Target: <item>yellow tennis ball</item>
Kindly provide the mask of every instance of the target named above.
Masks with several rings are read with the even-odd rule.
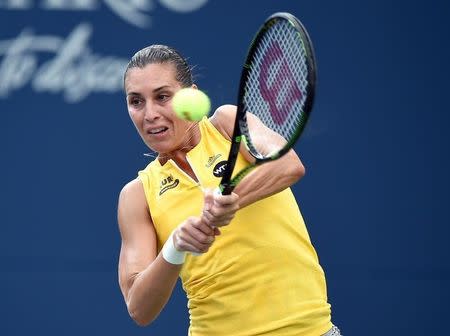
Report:
[[[172,100],[172,107],[176,114],[179,118],[184,119],[191,121],[198,121],[200,120],[209,113],[211,105],[209,97],[204,93],[198,89],[190,88],[184,88],[178,91],[177,91]]]

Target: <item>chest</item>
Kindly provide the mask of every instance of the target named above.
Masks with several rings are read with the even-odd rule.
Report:
[[[204,189],[216,188],[219,184],[225,170],[227,162],[228,150],[228,146],[203,146],[200,148],[196,148],[186,155],[186,160],[179,162],[172,160],[167,161],[162,167],[153,171],[151,177],[152,185],[149,203],[152,220],[158,236],[159,247],[162,246],[172,231],[187,218],[191,216],[200,216],[203,206]]]

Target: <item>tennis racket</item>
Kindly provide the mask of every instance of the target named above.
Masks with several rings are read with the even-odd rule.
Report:
[[[256,35],[250,46],[247,57],[242,70],[238,95],[237,111],[231,145],[226,167],[219,188],[224,195],[230,194],[238,183],[255,167],[261,164],[278,159],[289,151],[295,144],[303,130],[313,106],[316,81],[316,64],[312,44],[306,29],[296,17],[288,13],[275,13],[267,19]],[[241,143],[245,143],[248,152],[256,159],[232,178]]]

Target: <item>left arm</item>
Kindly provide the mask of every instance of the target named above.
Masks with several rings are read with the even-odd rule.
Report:
[[[289,187],[305,175],[305,168],[294,150],[290,150],[289,152],[277,160],[265,163],[255,169],[242,179],[233,191],[239,196],[239,209],[243,207],[279,192]],[[236,107],[231,105],[226,105],[218,108],[211,118],[212,123],[226,138],[231,139],[236,111]],[[268,137],[268,132],[264,131],[264,136],[259,137],[257,133],[253,133],[252,142],[257,146],[266,146],[270,143],[274,143],[281,140],[275,135]],[[267,130],[258,118],[249,113],[248,118],[249,127],[256,130]],[[255,159],[249,154],[244,145],[242,145],[240,151],[247,161],[251,162]]]
[[[291,186],[304,176],[305,172],[305,169],[296,153],[292,149],[286,154],[277,160],[265,163],[255,169],[246,176],[243,179],[236,187],[233,192],[239,195],[239,207],[241,208],[277,193]]]

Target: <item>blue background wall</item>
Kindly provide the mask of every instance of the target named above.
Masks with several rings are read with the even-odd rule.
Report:
[[[307,168],[307,176],[293,187],[327,276],[334,321],[346,335],[417,335],[446,334],[450,278],[448,212],[449,203],[448,66],[449,4],[445,1],[283,1],[234,2],[223,0],[83,1],[89,8],[57,9],[59,1],[4,1],[0,1],[0,214],[0,335],[185,335],[188,323],[185,297],[179,287],[157,322],[144,329],[137,327],[128,316],[117,282],[117,264],[120,242],[116,219],[117,196],[122,186],[147,164],[146,150],[129,120],[121,87],[122,66],[136,50],[156,42],[175,46],[196,65],[197,83],[211,96],[214,107],[235,101],[240,69],[252,36],[265,18],[275,11],[288,11],[298,16],[307,27],[314,42],[319,66],[319,83],[317,101],[308,129],[297,148]],[[192,8],[181,13],[174,8],[183,4]]]

